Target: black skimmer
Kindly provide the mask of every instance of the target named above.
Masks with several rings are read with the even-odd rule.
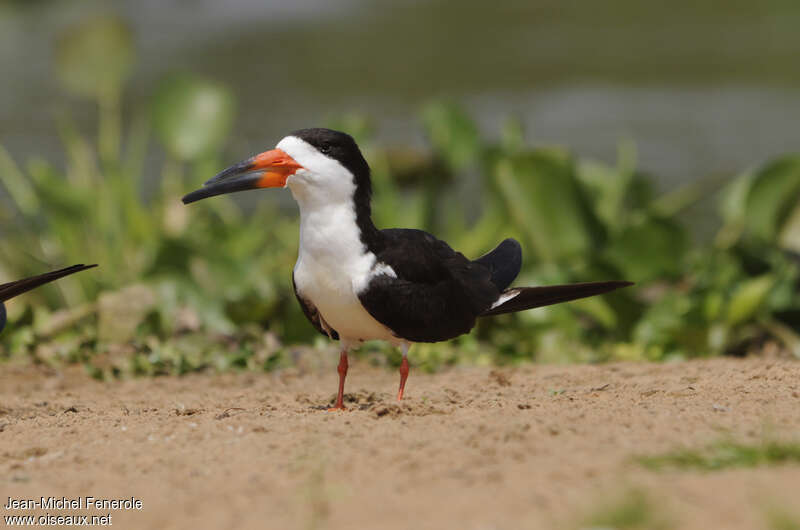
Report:
[[[348,351],[366,340],[383,339],[402,349],[398,399],[402,398],[409,369],[407,354],[411,343],[444,341],[469,332],[480,317],[520,311],[604,293],[632,284],[625,280],[540,287],[509,287],[521,269],[521,248],[518,242],[508,238],[489,253],[473,261],[430,234],[416,229],[377,229],[371,218],[371,192],[370,169],[351,135],[319,127],[295,131],[281,140],[275,148],[235,164],[205,183],[204,187],[183,197],[184,204],[222,194],[259,188],[288,187],[300,208],[300,238],[298,258],[293,271],[293,288],[305,315],[319,332],[341,343],[338,393],[333,410],[343,409],[344,383],[348,368]]]
[[[80,264],[20,280],[0,285],[0,331],[2,331],[6,323],[6,312],[4,302],[10,299],[42,285],[81,271],[92,268],[98,265],[86,265]]]

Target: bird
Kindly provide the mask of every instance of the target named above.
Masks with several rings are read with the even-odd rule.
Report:
[[[75,273],[96,267],[96,264],[89,265],[79,264],[54,271],[4,284],[0,284],[0,333],[4,328],[7,321],[7,315],[4,303],[12,298],[45,284]]]
[[[264,188],[288,188],[300,208],[298,256],[292,274],[293,290],[305,316],[320,333],[341,343],[338,368],[339,384],[335,405],[328,410],[344,410],[343,395],[348,366],[348,352],[367,340],[383,340],[402,350],[397,401],[402,400],[409,371],[408,352],[412,343],[445,341],[469,332],[480,318],[515,312],[601,294],[633,284],[623,280],[534,287],[510,287],[522,267],[521,245],[509,237],[488,253],[472,261],[426,231],[400,228],[378,229],[371,219],[371,182],[369,166],[354,139],[345,133],[319,127],[297,130],[280,140],[275,148],[246,159],[227,168],[181,199],[186,204],[222,194]]]

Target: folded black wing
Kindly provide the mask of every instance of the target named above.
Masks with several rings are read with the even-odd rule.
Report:
[[[484,265],[470,261],[464,256],[433,236],[421,230],[403,229],[381,230],[383,246],[376,254],[378,262],[389,266],[395,274],[378,274],[359,295],[361,303],[373,318],[389,328],[397,337],[416,342],[438,342],[469,332],[474,325],[476,317],[491,306],[501,293],[493,282],[490,270]]]

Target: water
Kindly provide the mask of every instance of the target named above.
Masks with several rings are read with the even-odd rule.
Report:
[[[273,145],[285,131],[324,123],[330,116],[353,111],[374,115],[380,137],[387,142],[419,144],[422,136],[413,116],[424,103],[439,97],[464,102],[491,137],[508,115],[521,116],[534,142],[565,145],[580,153],[613,162],[620,139],[631,139],[638,145],[640,166],[658,176],[660,186],[666,188],[711,174],[732,174],[779,154],[797,150],[800,145],[800,41],[798,4],[776,0],[755,5],[745,2],[673,3],[668,6],[636,2],[496,2],[487,11],[480,2],[430,2],[365,0],[239,1],[234,2],[141,0],[134,2],[0,2],[0,65],[4,77],[0,100],[0,140],[18,159],[40,154],[58,160],[60,148],[52,118],[68,109],[89,132],[94,120],[92,105],[67,96],[52,77],[52,50],[62,29],[93,14],[113,12],[125,17],[136,33],[138,65],[126,95],[126,112],[146,112],[146,98],[162,76],[171,71],[192,71],[229,83],[240,101],[239,119],[229,150],[235,158]]]

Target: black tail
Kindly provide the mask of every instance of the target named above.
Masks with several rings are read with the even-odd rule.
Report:
[[[502,292],[510,285],[517,276],[521,268],[522,260],[521,246],[516,240],[509,238],[501,242],[495,249],[475,260],[474,263],[478,263],[486,267],[490,270],[492,283]]]
[[[526,310],[606,293],[624,287],[631,286],[634,282],[622,281],[609,281],[605,282],[596,282],[536,287],[526,287],[509,289],[503,293],[493,307],[484,312],[479,316],[489,316]]]
[[[0,285],[0,303],[40,286],[71,274],[95,267],[98,265],[86,265],[81,264],[46,273],[36,276],[4,284]]]

